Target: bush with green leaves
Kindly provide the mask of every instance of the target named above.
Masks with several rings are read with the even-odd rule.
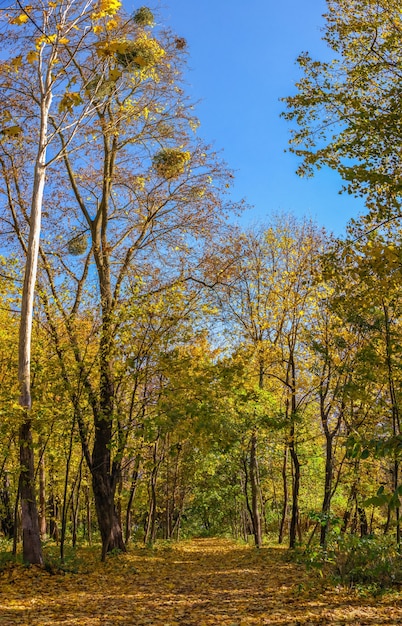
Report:
[[[326,548],[314,546],[305,551],[303,559],[309,566],[317,569],[322,573],[333,575],[339,582],[353,586],[362,586],[380,589],[402,584],[402,560],[395,543],[395,539],[392,535],[380,536],[369,535],[362,537],[355,534],[331,533]]]

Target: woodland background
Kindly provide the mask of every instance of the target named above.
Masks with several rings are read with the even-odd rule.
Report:
[[[400,191],[401,13],[395,0],[328,1],[326,40],[334,55],[334,62],[320,62],[301,54],[297,94],[284,100],[285,116],[294,127],[290,147],[301,158],[300,174],[311,174],[316,167],[329,166],[341,172],[347,192],[365,197],[368,212],[339,241],[312,222],[287,215],[273,216],[269,223],[246,231],[233,224],[243,204],[234,205],[229,194],[233,174],[200,136],[192,103],[187,100],[180,75],[187,56],[186,40],[164,29],[147,6],[125,14],[117,0],[99,2],[61,1],[24,6],[18,2],[2,11],[0,79],[0,238],[0,377],[0,520],[5,550],[18,551],[21,537],[25,561],[43,564],[42,542],[57,542],[61,563],[67,547],[102,541],[101,559],[111,552],[125,552],[130,543],[220,535],[251,541],[260,548],[266,540],[306,547],[309,560],[320,567],[331,558],[341,576],[384,584],[400,581],[401,411],[401,266]],[[34,321],[29,321],[29,287]]]

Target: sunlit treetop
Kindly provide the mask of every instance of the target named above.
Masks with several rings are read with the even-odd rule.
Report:
[[[302,158],[298,173],[311,176],[315,169],[327,166],[338,171],[345,181],[345,188],[349,193],[366,198],[367,206],[373,217],[381,219],[400,208],[402,196],[402,170],[401,153],[402,119],[400,113],[402,103],[400,86],[402,77],[402,18],[400,1],[394,0],[328,0],[324,38],[335,55],[332,61],[316,61],[306,52],[299,57],[298,62],[303,74],[297,85],[297,94],[285,99],[288,110],[283,116],[296,124],[292,130],[291,151]]]

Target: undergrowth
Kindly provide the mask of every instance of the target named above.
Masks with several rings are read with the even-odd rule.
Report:
[[[315,545],[298,554],[300,559],[310,567],[318,570],[322,576],[329,577],[338,583],[363,591],[371,591],[375,593],[383,590],[402,585],[402,560],[394,538],[390,536],[378,536],[370,535],[362,537],[351,534],[338,534],[332,533],[325,548]]]

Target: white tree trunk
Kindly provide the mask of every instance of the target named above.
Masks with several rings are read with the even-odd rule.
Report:
[[[45,80],[42,80],[40,64],[39,70],[41,89],[41,105],[40,128],[38,149],[34,173],[28,244],[21,304],[21,313],[19,337],[19,370],[20,404],[24,411],[23,418],[19,433],[20,455],[20,491],[22,515],[23,558],[26,562],[42,565],[43,561],[35,489],[34,461],[30,411],[32,403],[31,394],[31,341],[34,299],[38,261],[42,208],[46,175],[47,134],[49,114],[52,97],[51,87],[52,83],[51,74],[51,55]]]

